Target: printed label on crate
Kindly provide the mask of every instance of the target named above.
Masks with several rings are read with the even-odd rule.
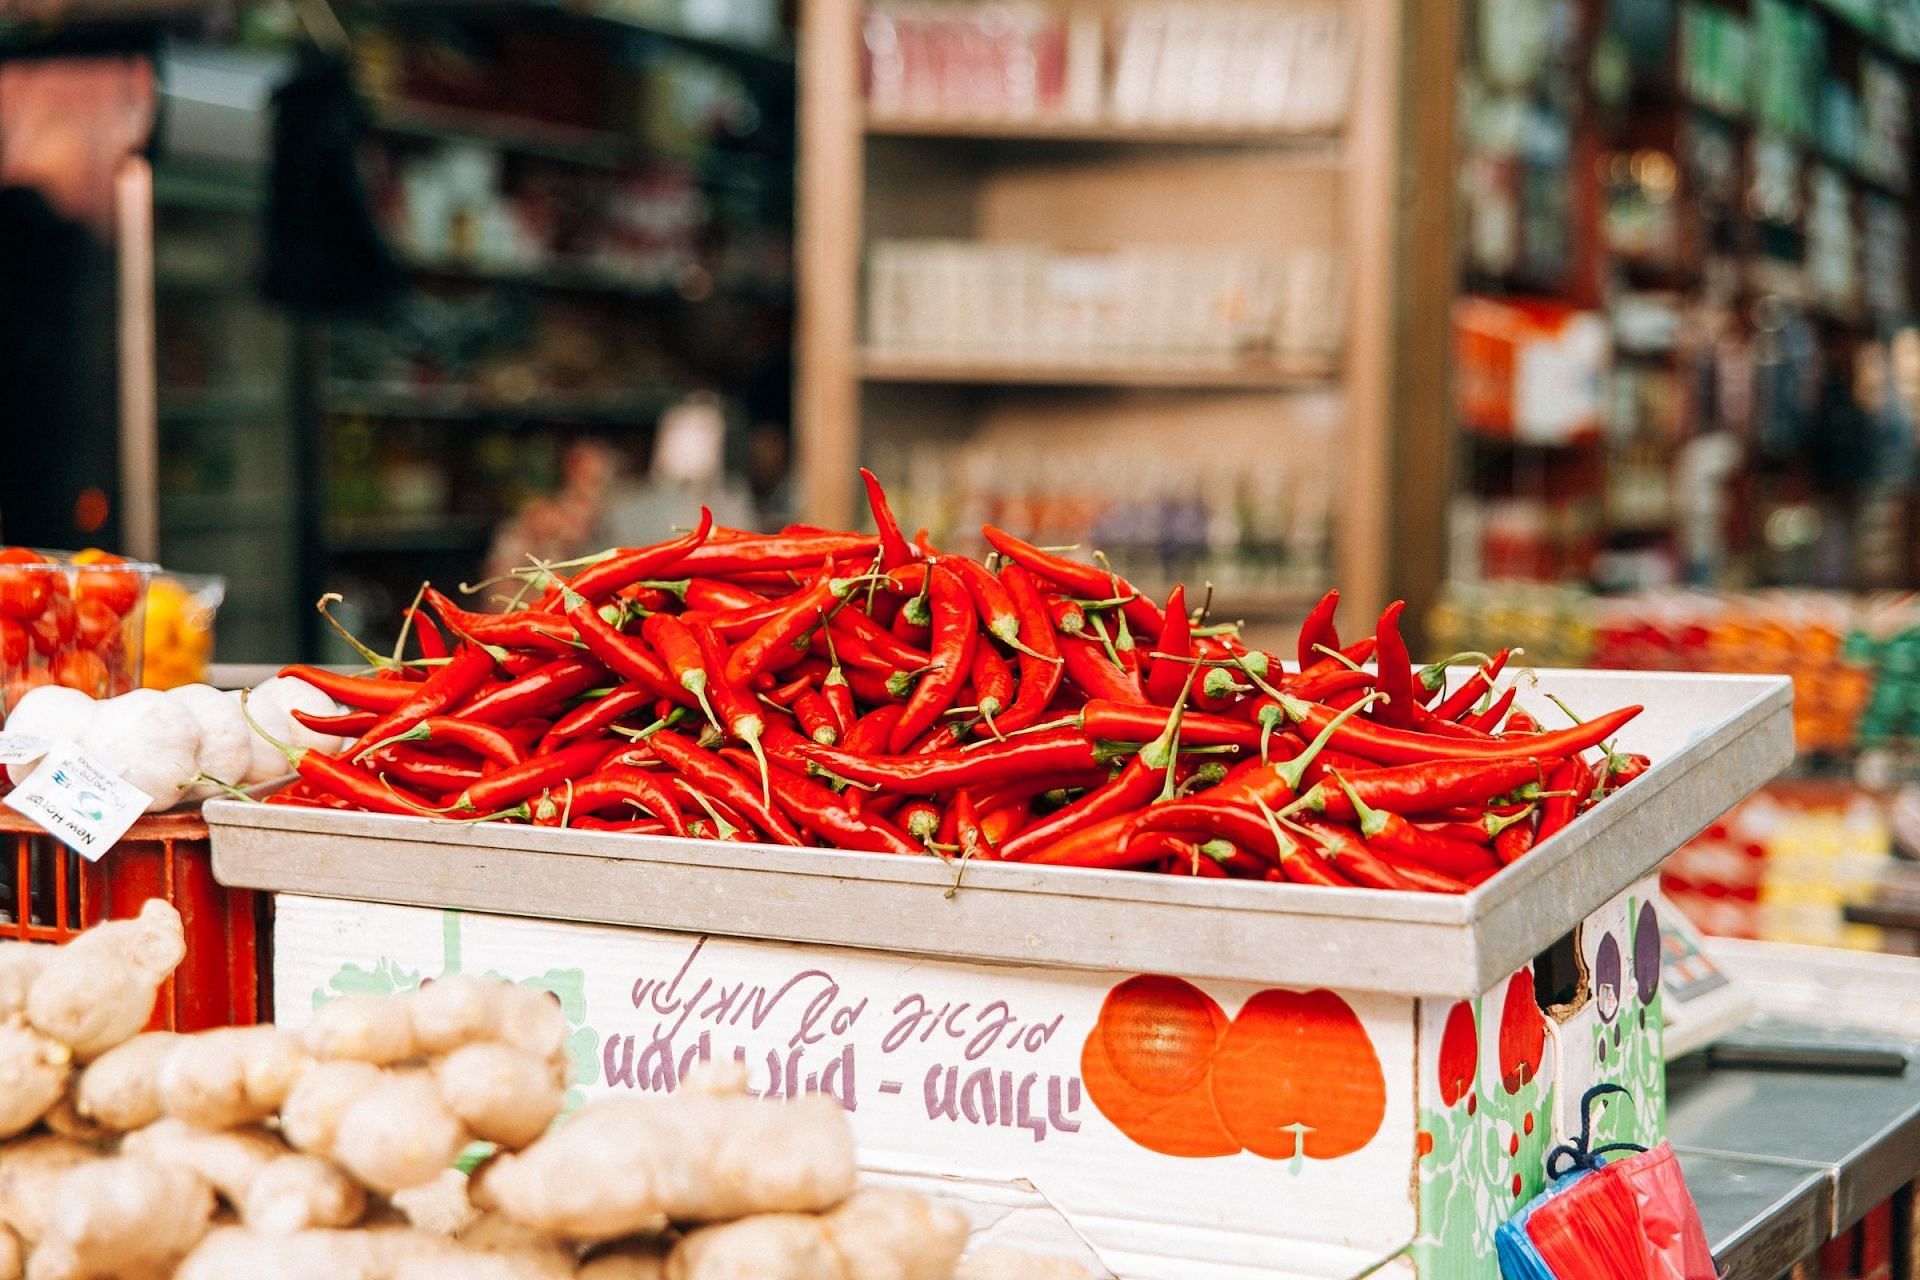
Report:
[[[979,965],[879,953],[280,896],[276,920],[275,1001],[283,1025],[299,1025],[308,1010],[346,993],[404,991],[448,972],[489,973],[553,990],[572,1022],[577,1096],[670,1093],[700,1061],[737,1059],[762,1097],[826,1091],[852,1114],[864,1165],[875,1171],[1030,1184],[1123,1276],[1352,1276],[1405,1247],[1415,1231],[1410,1172],[1415,1164],[1414,1001],[1403,997],[1187,981],[1173,977]]]
[[[49,740],[31,735],[15,733],[0,733],[0,765],[25,764],[38,760],[45,756],[51,745]]]
[[[148,808],[151,798],[83,754],[72,743],[58,742],[49,749],[38,768],[3,799],[7,805],[31,819],[84,858],[98,861]]]

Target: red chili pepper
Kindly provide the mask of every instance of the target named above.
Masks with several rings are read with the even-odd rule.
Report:
[[[659,700],[659,695],[651,686],[630,682],[601,697],[581,704],[554,723],[541,740],[542,749],[549,749],[558,744],[591,734],[598,734],[630,714],[643,713]]]
[[[1057,635],[1035,581],[1027,570],[1015,563],[1002,569],[1002,580],[1019,621],[1025,647],[1018,659],[1020,674],[1017,697],[997,721],[1003,733],[1017,732],[1039,722],[1053,702],[1064,674]]]
[[[320,734],[344,737],[357,737],[375,725],[380,719],[379,713],[372,711],[354,711],[333,715],[314,715],[298,709],[290,709],[289,715],[304,727]]]
[[[923,852],[921,846],[892,823],[874,814],[855,814],[835,792],[796,771],[775,765],[770,773],[774,802],[802,829],[835,847],[867,852],[897,854],[917,854]],[[730,748],[722,751],[720,756],[738,765],[751,766],[751,754]]]
[[[857,719],[839,744],[839,749],[856,758],[882,754],[890,742],[893,730],[904,713],[905,708],[903,703],[889,703],[875,708]]]
[[[296,748],[289,755],[289,759],[301,779],[329,794],[350,802],[357,808],[377,813],[415,817],[431,809],[424,798],[389,783],[338,758],[308,749]]]
[[[661,577],[687,560],[691,554],[706,545],[713,528],[712,513],[703,506],[698,523],[693,531],[680,537],[648,547],[616,551],[583,569],[565,584],[567,589],[593,603],[602,602],[626,586],[648,579]],[[563,588],[555,587],[547,592],[539,607],[551,611],[558,607]]]
[[[1183,660],[1192,657],[1191,623],[1186,607],[1184,587],[1176,585],[1169,595],[1162,628],[1147,660],[1145,686],[1146,697],[1158,706],[1170,706],[1181,696],[1190,668]]]
[[[973,601],[982,627],[996,639],[1017,651],[1026,644],[1022,634],[1024,621],[1007,588],[994,573],[977,561],[964,557],[950,557],[939,562],[962,579]]]
[[[963,788],[956,793],[951,811],[955,819],[955,838],[961,857],[988,860],[999,860],[1001,855],[994,843],[984,831],[980,813],[976,809],[970,791]]]
[[[896,825],[921,845],[933,840],[942,821],[942,813],[938,806],[927,800],[912,800],[902,806],[895,816]],[[917,845],[915,852],[923,851]]]
[[[403,615],[403,622],[412,628],[422,658],[430,660],[446,659],[450,654],[450,650],[443,635],[431,619],[417,607],[410,607]]]
[[[973,658],[978,642],[978,627],[971,599],[964,584],[953,573],[937,565],[929,573],[934,640],[930,661],[932,668],[916,685],[900,723],[895,727],[890,745],[893,752],[902,752],[945,712],[971,672]]]
[[[876,537],[851,534],[823,534],[819,535],[754,537],[708,542],[687,554],[677,567],[692,576],[753,578],[764,573],[810,572],[826,560],[852,559],[871,562],[880,547]]]
[[[672,768],[743,814],[768,836],[782,844],[802,847],[805,842],[791,822],[772,806],[765,793],[772,787],[770,781],[763,781],[763,788],[754,789],[749,778],[735,770],[718,756],[699,747],[673,730],[663,730],[648,739],[647,746]],[[770,780],[771,768],[761,756],[761,767],[768,772],[762,777]]]
[[[514,767],[486,777],[465,790],[454,805],[455,812],[488,814],[525,801],[555,786],[590,775],[609,757],[624,749],[624,744],[612,739],[596,739],[571,744],[549,754],[533,757]]]
[[[794,699],[792,709],[804,733],[815,743],[832,746],[839,740],[840,730],[827,699],[820,693],[809,687],[802,689]]]
[[[1493,655],[1489,663],[1473,672],[1461,685],[1432,708],[1433,714],[1440,719],[1457,721],[1469,712],[1482,696],[1494,689],[1494,681],[1504,669],[1511,655],[1511,649],[1502,649]]]
[[[455,716],[434,716],[423,720],[403,732],[375,742],[365,750],[372,752],[406,743],[420,743],[454,747],[468,752],[491,764],[510,768],[525,759],[525,751],[512,736],[491,725],[477,723]]]
[[[757,609],[772,602],[762,595],[732,582],[714,578],[696,577],[689,579],[683,598],[686,610],[718,614]]]
[[[1081,711],[1082,723],[1087,736],[1099,741],[1133,743],[1151,742],[1166,732],[1170,714],[1167,708],[1132,705],[1099,699],[1089,701]],[[1183,746],[1236,746],[1246,750],[1258,750],[1262,736],[1260,729],[1241,720],[1189,711],[1183,714],[1180,726],[1180,741]]]
[[[1339,600],[1339,591],[1330,589],[1313,608],[1303,623],[1299,632],[1297,658],[1300,670],[1305,672],[1323,660],[1322,648],[1339,651],[1340,644],[1334,620]]]
[[[1512,705],[1517,692],[1517,686],[1510,686],[1486,710],[1468,717],[1462,723],[1468,728],[1484,734],[1489,734],[1503,719]]]
[[[743,842],[762,842],[766,837],[748,817],[695,782],[683,776],[673,775],[666,780],[669,791],[686,814],[704,815],[689,820],[689,832],[697,838]],[[711,824],[715,819],[732,831],[714,830]]]
[[[1558,758],[1577,754],[1611,737],[1645,708],[1637,705],[1625,707],[1568,729],[1524,738],[1481,741],[1446,739],[1355,720],[1342,725],[1332,744],[1338,749],[1386,764],[1401,764],[1440,760],[1485,760],[1527,758]],[[1335,713],[1326,706],[1287,698],[1282,702],[1288,716],[1315,734],[1331,722]]]
[[[1578,813],[1581,805],[1589,797],[1594,785],[1593,772],[1581,757],[1576,755],[1563,761],[1548,775],[1545,788],[1549,794],[1543,799],[1535,838],[1536,844],[1545,841],[1569,825]]]
[[[842,600],[850,586],[843,580],[833,579],[830,568],[816,577],[808,587],[783,601],[779,610],[735,646],[728,660],[726,676],[736,684],[745,685],[757,674],[772,667],[777,657],[794,654],[794,643],[824,621],[826,613]]]
[[[1153,799],[1162,789],[1162,773],[1136,754],[1112,780],[1045,818],[1031,824],[1004,845],[1002,853],[1007,860],[1022,860],[1034,852],[1084,826],[1100,823],[1110,818],[1134,813]]]
[[[1370,689],[1373,684],[1373,674],[1363,669],[1356,669],[1329,662],[1318,665],[1312,673],[1291,676],[1279,685],[1283,690],[1306,701],[1324,701],[1328,698],[1355,689]]]
[[[1502,865],[1510,865],[1529,852],[1536,842],[1535,824],[1531,821],[1522,821],[1501,831],[1494,839],[1494,852]]]
[[[992,526],[985,526],[982,531],[988,542],[1004,555],[1038,575],[1089,599],[1126,598],[1126,603],[1121,606],[1131,626],[1144,635],[1158,635],[1164,622],[1159,608],[1125,579],[1095,566],[1083,565],[1049,553]]]
[[[676,683],[694,698],[713,723],[720,725],[709,698],[709,688],[716,673],[709,669],[700,643],[689,626],[676,616],[655,613],[642,623],[642,637],[663,660]]]
[[[1525,734],[1538,734],[1542,727],[1534,716],[1524,710],[1514,710],[1508,716],[1502,727],[1501,732],[1506,735]]]
[[[424,600],[455,635],[474,643],[512,649],[536,649],[551,654],[571,652],[576,638],[575,628],[566,618],[545,610],[525,609],[496,614],[463,610],[442,593],[430,587],[423,592]]]
[[[1146,706],[1148,701],[1135,676],[1112,661],[1098,641],[1079,635],[1061,635],[1058,640],[1066,677],[1090,699]]]
[[[388,712],[362,733],[342,754],[345,759],[354,760],[372,744],[406,731],[426,718],[443,714],[461,706],[483,685],[494,670],[494,660],[484,648],[464,643],[446,664],[438,668],[422,683],[413,687],[415,693],[404,704]]]
[[[1360,887],[1393,890],[1414,890],[1415,884],[1404,871],[1386,862],[1355,833],[1337,824],[1316,819],[1299,824],[1317,840],[1323,855],[1336,870]]]
[[[862,755],[843,749],[808,747],[802,753],[834,774],[857,784],[877,786],[881,791],[914,794],[934,794],[964,786],[986,786],[1030,774],[1069,772],[1096,768],[1099,764],[1093,744],[1077,729],[1064,729],[1028,734],[962,751],[942,751],[928,755]]]
[[[676,834],[663,822],[654,819],[612,820],[589,816],[576,819],[572,824],[573,829],[596,832],[663,836]]]
[[[763,741],[769,727],[753,697],[727,676],[729,656],[722,641],[707,628],[697,625],[690,629],[698,648],[700,657],[709,675],[708,692],[713,708],[726,732],[745,744],[760,763],[762,778],[761,805],[771,806],[771,786]],[[747,816],[757,816],[750,809]]]
[[[1644,775],[1651,766],[1651,759],[1643,754],[1612,755],[1608,757],[1605,783],[1609,789],[1616,789],[1632,782]]]
[[[392,711],[404,705],[418,691],[419,683],[407,678],[350,676],[303,664],[293,664],[281,668],[278,674],[283,677],[297,678],[327,694],[336,701],[355,709],[382,712]]]
[[[891,671],[916,670],[928,664],[930,657],[927,651],[910,645],[857,609],[846,609],[835,615],[832,624],[835,644],[843,644],[843,637],[850,637]]]
[[[1374,716],[1382,724],[1399,727],[1409,727],[1414,705],[1414,677],[1410,658],[1399,628],[1400,619],[1405,607],[1404,601],[1395,601],[1381,614],[1376,631],[1376,671],[1375,688],[1387,695],[1386,700],[1375,707]]]
[[[1409,818],[1441,812],[1458,805],[1483,805],[1490,799],[1539,782],[1542,772],[1549,767],[1534,759],[1502,760],[1435,761],[1341,775],[1368,804]],[[1355,811],[1341,789],[1321,782],[1300,798],[1309,807],[1336,820],[1352,820]]]
[[[582,656],[556,659],[502,687],[477,698],[458,711],[462,718],[484,724],[509,725],[531,717],[544,716],[557,707],[599,685],[608,678],[608,669],[592,658]]]
[[[680,705],[705,709],[696,697],[683,686],[658,655],[640,638],[627,635],[616,628],[602,616],[597,606],[581,599],[568,613],[588,651],[609,670],[624,680],[650,688],[659,696],[668,698]]]
[[[1083,607],[1070,598],[1054,594],[1047,594],[1044,599],[1048,616],[1059,636],[1079,636],[1087,631],[1087,617]],[[1011,568],[1023,568],[1015,563]]]
[[[630,807],[642,809],[664,825],[670,834],[684,838],[689,834],[684,817],[672,798],[669,786],[645,770],[624,765],[610,764],[594,774],[557,792],[555,798],[568,816],[567,825],[574,825],[570,819]]]
[[[976,705],[985,724],[981,731],[990,732],[998,729],[998,717],[1015,702],[1015,687],[1011,668],[991,643],[982,642],[977,644],[970,676]]]
[[[1485,740],[1495,736],[1465,724],[1442,718],[1415,701],[1408,722],[1403,726],[1418,732],[1444,737]]]
[[[1415,826],[1402,816],[1371,807],[1342,779],[1335,778],[1357,814],[1361,837],[1384,858],[1409,859],[1461,882],[1480,872],[1500,865],[1482,844],[1459,841]]]
[[[379,776],[392,778],[409,788],[436,796],[452,796],[482,780],[486,774],[480,767],[426,754],[396,751],[379,761],[373,770]]]
[[[1128,813],[1083,826],[1028,853],[1023,861],[1036,865],[1071,866],[1092,869],[1119,870],[1149,864],[1161,855],[1156,849],[1137,853],[1127,845],[1126,838],[1133,815]]]
[[[912,562],[916,557],[914,549],[909,545],[891,509],[881,484],[869,469],[861,468],[860,473],[879,535],[880,567],[884,570],[891,570]]]
[[[838,737],[844,741],[858,718],[852,691],[844,673],[836,661],[829,669],[821,683],[821,694],[832,712]]]

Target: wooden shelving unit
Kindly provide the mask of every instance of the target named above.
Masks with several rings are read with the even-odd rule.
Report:
[[[803,0],[806,55],[800,66],[799,321],[796,415],[801,506],[805,519],[832,525],[861,518],[854,470],[911,440],[1017,442],[1041,455],[1057,446],[1106,448],[1143,472],[1181,454],[1232,461],[1302,449],[1331,450],[1332,572],[1356,619],[1381,606],[1394,588],[1389,545],[1401,298],[1417,284],[1400,278],[1403,184],[1403,66],[1410,61],[1399,0],[1345,0],[1355,32],[1356,66],[1347,123],[1336,133],[1250,128],[936,118],[871,113],[863,96],[862,0]],[[904,237],[1042,245],[1075,250],[1188,247],[1268,250],[1337,249],[1347,271],[1348,336],[1335,368],[1291,369],[1268,363],[1194,366],[1143,361],[928,360],[865,347],[866,256],[875,240]],[[1287,588],[1221,596],[1221,614],[1284,611],[1304,593]],[[1449,155],[1443,148],[1417,162],[1444,186]],[[1442,292],[1450,266],[1444,255],[1435,265]],[[1125,0],[1107,0],[1097,7],[1121,14]],[[1415,520],[1407,531],[1424,538],[1430,530]],[[1444,430],[1437,412],[1422,429]]]

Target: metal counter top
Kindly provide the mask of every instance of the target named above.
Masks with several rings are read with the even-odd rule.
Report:
[[[1920,1175],[1920,1047],[1881,1037],[1825,1031],[1788,1023],[1760,1021],[1750,1029],[1770,1040],[1893,1047],[1905,1051],[1910,1068],[1899,1077],[1709,1067],[1699,1055],[1669,1066],[1669,1139],[1679,1154],[1726,1280],[1772,1280]]]

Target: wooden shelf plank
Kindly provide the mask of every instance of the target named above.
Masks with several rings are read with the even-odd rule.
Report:
[[[868,382],[976,385],[1152,388],[1179,390],[1274,391],[1332,389],[1340,385],[1332,368],[1290,368],[1269,364],[1249,364],[1233,366],[1198,366],[1134,364],[1048,364],[1000,361],[947,361],[868,352],[862,359],[862,375]]]
[[[1118,145],[1174,145],[1292,149],[1330,164],[1342,161],[1343,151],[1340,134],[1320,131],[1306,132],[1259,126],[1162,125],[1063,120],[1006,120],[907,116],[868,113],[865,128],[869,136],[961,140],[1011,140]]]

